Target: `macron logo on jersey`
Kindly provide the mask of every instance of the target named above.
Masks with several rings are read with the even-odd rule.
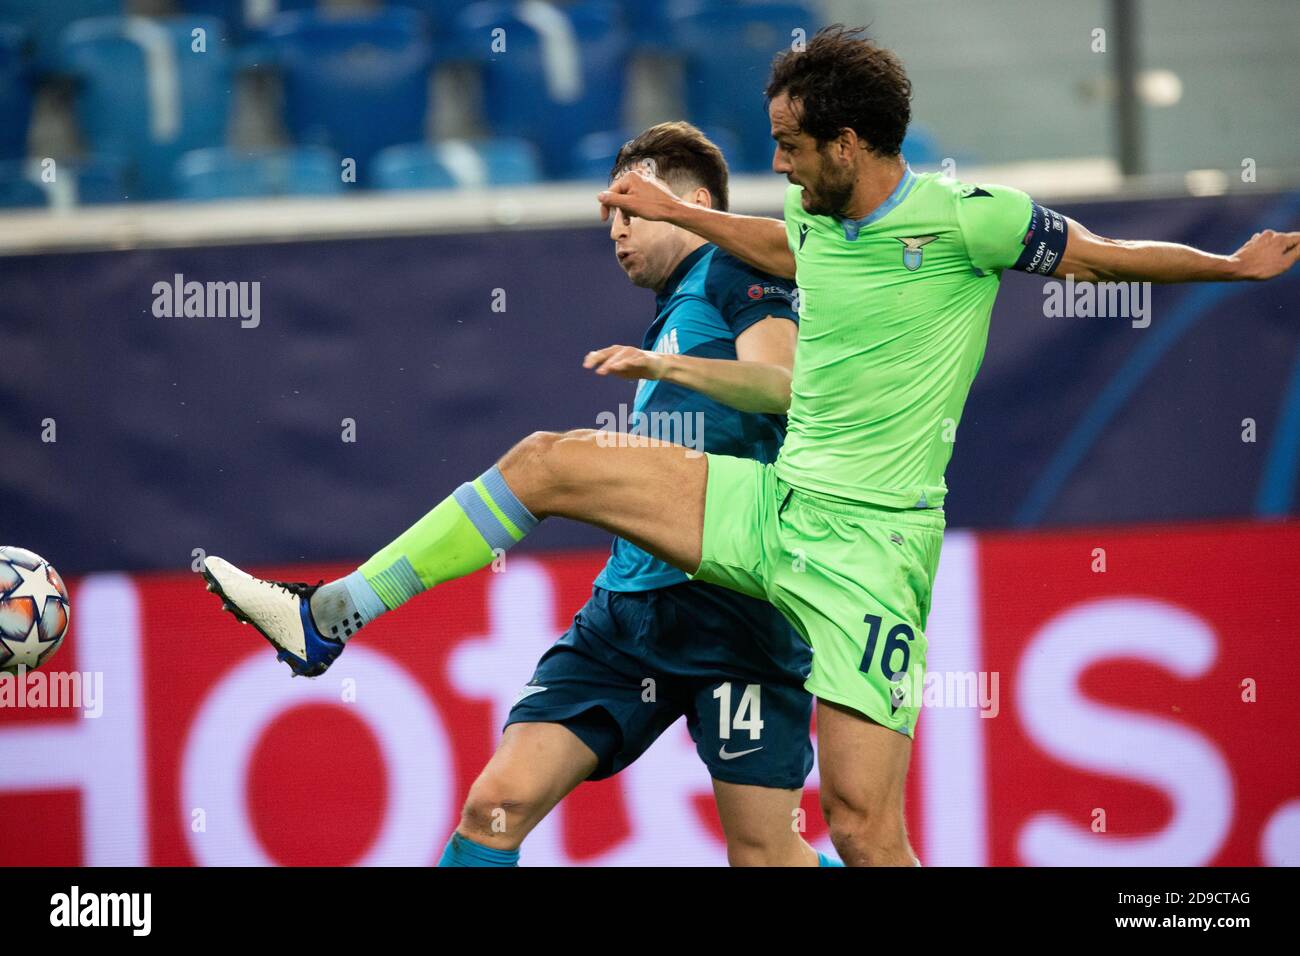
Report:
[[[807,224],[800,223],[799,226],[800,237],[799,242],[799,249],[801,250],[808,235],[811,227]]]

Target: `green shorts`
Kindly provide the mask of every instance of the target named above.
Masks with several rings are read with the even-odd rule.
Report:
[[[709,454],[701,566],[692,577],[768,600],[784,614],[813,649],[812,671],[804,686],[813,695],[850,708],[891,729],[913,736],[921,701],[927,646],[924,630],[946,522],[942,509],[897,509],[832,499],[796,490],[776,477],[774,466],[747,459]]]

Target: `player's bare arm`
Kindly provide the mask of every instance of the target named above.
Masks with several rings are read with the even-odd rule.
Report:
[[[747,329],[736,339],[737,359],[711,359],[684,355],[660,353],[625,345],[613,345],[590,352],[584,358],[583,366],[599,375],[610,375],[635,380],[667,381],[699,392],[742,412],[784,414],[788,409],[797,327],[786,319],[770,315]]]
[[[611,210],[620,209],[627,215],[657,221],[665,221],[687,230],[724,249],[758,269],[785,278],[795,278],[795,259],[789,248],[785,226],[782,220],[723,212],[684,201],[659,181],[637,168],[626,172],[599,195],[602,220],[607,220]]]
[[[1218,255],[1180,244],[1140,240],[1118,240],[1098,236],[1074,220],[1068,218],[1069,232],[1065,253],[1053,274],[1062,277],[1069,275],[1081,281],[1146,281],[1160,283],[1212,281],[1265,280],[1282,274],[1300,259],[1300,232],[1277,232],[1269,229],[1258,233],[1231,255]]]

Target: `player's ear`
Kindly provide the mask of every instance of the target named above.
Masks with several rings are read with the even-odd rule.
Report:
[[[840,131],[839,135],[836,139],[835,144],[837,158],[849,163],[854,162],[859,150],[864,148],[870,151],[870,146],[858,136],[857,132],[851,128],[847,127]]]
[[[714,208],[713,197],[706,187],[700,186],[695,189],[690,196],[689,201],[695,204],[708,208]]]

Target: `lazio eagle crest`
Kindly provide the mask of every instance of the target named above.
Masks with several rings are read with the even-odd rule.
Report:
[[[923,247],[939,238],[932,235],[912,238],[896,237],[904,246],[903,255],[903,263],[909,271],[916,271],[921,267],[923,259]]]

